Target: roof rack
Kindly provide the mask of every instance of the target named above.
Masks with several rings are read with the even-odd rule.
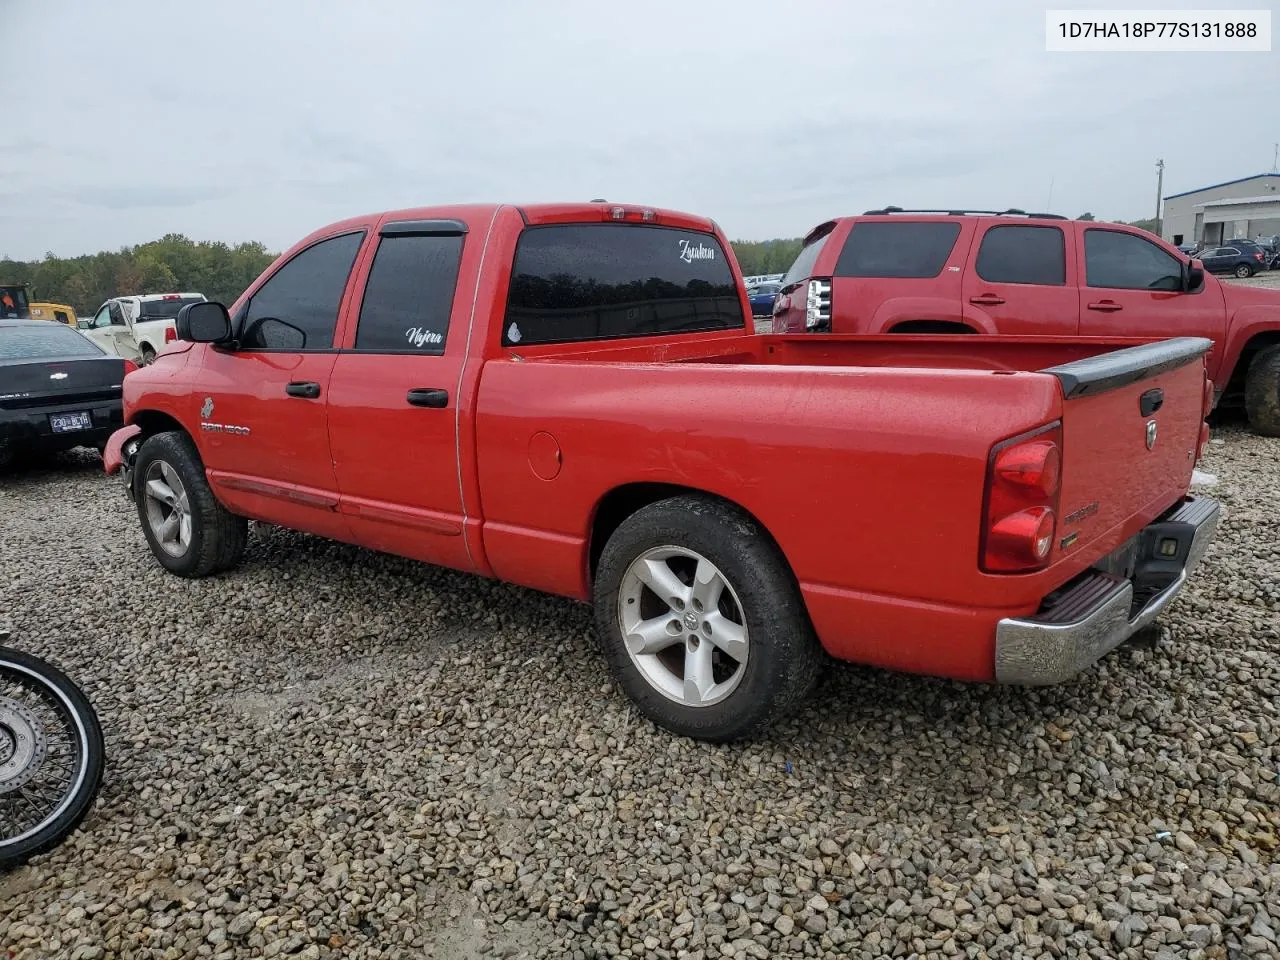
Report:
[[[1057,214],[1036,212],[1029,212],[1015,208],[998,211],[992,210],[934,209],[906,209],[894,206],[887,206],[881,209],[864,211],[864,216],[883,215],[898,213],[915,214],[943,214],[951,216],[961,216],[973,214],[983,214],[999,216],[1023,216],[1028,218],[1066,220],[1065,216]]]

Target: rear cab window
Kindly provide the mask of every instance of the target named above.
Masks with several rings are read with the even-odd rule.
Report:
[[[201,296],[174,296],[156,300],[143,300],[138,303],[138,321],[143,321],[175,319],[183,306],[193,303],[204,302],[205,298]]]
[[[530,226],[521,233],[515,254],[502,336],[503,346],[602,340],[745,328],[746,321],[738,286],[724,250],[715,235],[676,227],[620,223],[573,223]]]

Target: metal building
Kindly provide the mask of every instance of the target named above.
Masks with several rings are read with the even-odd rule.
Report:
[[[1163,238],[1175,244],[1200,242],[1209,246],[1218,245],[1234,239],[1280,234],[1280,174],[1268,173],[1229,181],[1165,197],[1161,228]]]

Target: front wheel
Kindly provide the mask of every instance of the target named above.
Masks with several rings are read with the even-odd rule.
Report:
[[[0,646],[0,868],[15,866],[57,845],[80,824],[89,811],[100,788],[104,766],[104,741],[96,712],[79,688],[56,667],[38,658]]]
[[[1253,276],[1254,272],[1253,268],[1247,264],[1240,264],[1235,268],[1234,275],[1238,278],[1244,279]]]
[[[1255,354],[1246,373],[1245,398],[1246,411],[1251,428],[1260,435],[1280,438],[1280,343],[1262,349]]]
[[[152,553],[164,568],[183,577],[200,578],[232,568],[239,562],[247,542],[247,520],[228,511],[216,499],[208,483],[198,451],[188,435],[178,430],[156,434],[146,439],[138,451],[134,469],[135,496],[139,518]]]
[[[595,575],[594,596],[597,633],[614,675],[641,712],[657,724],[677,734],[710,741],[727,741],[749,736],[788,713],[804,699],[816,680],[822,654],[792,573],[775,544],[751,517],[720,501],[692,495],[675,497],[643,508],[623,522],[606,543]]]

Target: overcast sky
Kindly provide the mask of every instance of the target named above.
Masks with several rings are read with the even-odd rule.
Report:
[[[457,201],[611,200],[668,206],[713,216],[735,240],[799,235],[830,216],[880,205],[1018,207],[1123,220],[1154,215],[1157,157],[1166,159],[1165,194],[1270,170],[1280,128],[1276,100],[1280,53],[1226,54],[1046,53],[1044,9],[1069,3],[750,0],[358,0],[0,0],[0,256],[76,255],[180,232],[197,239],[261,240],[275,251],[335,218],[389,208]],[[1188,7],[1275,7],[1274,0],[1201,1]]]

